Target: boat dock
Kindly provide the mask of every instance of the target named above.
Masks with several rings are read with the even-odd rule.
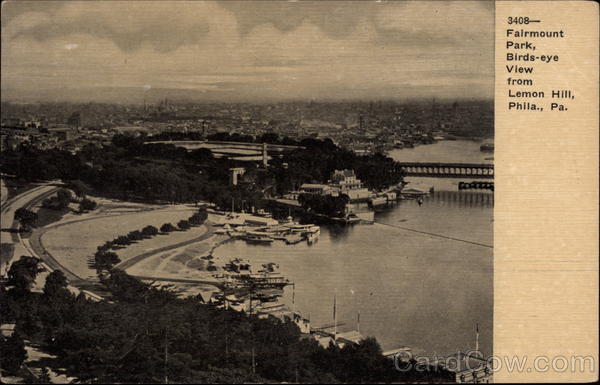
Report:
[[[366,338],[357,330],[351,330],[343,332],[338,332],[337,330],[329,331],[328,329],[334,328],[334,325],[329,327],[323,327],[311,329],[311,335],[322,347],[327,348],[331,342],[341,348],[349,344],[354,345],[358,344]],[[338,323],[338,327],[344,325],[344,323]]]
[[[276,222],[275,224],[265,225],[248,224],[247,220],[243,223],[238,217],[233,220],[225,219],[222,224],[223,226],[214,232],[218,234],[226,234],[235,239],[242,239],[249,243],[260,244],[269,244],[276,240],[284,241],[287,244],[296,244],[305,240],[309,243],[314,243],[320,236],[320,227],[313,224],[302,225],[290,219],[286,222]]]
[[[410,347],[402,346],[401,347],[385,351],[382,353],[384,357],[395,360],[397,359],[401,361],[406,362],[413,358],[412,354],[412,350]]]

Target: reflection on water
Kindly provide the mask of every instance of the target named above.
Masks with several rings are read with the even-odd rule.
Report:
[[[332,238],[332,242],[340,242],[344,241],[351,236],[352,232],[354,228],[353,226],[347,226],[338,224],[328,226],[329,232]]]
[[[362,334],[376,337],[385,350],[403,345],[412,347],[416,353],[446,354],[475,347],[475,327],[478,322],[480,331],[480,346],[484,354],[492,354],[493,271],[493,253],[491,248],[401,229],[406,228],[487,245],[493,245],[493,194],[488,192],[460,191],[441,191],[436,188],[436,192],[425,199],[420,207],[416,201],[402,201],[393,207],[376,215],[374,225],[337,226],[322,226],[320,240],[311,247],[305,243],[287,245],[278,241],[269,246],[249,245],[242,241],[228,243],[215,250],[215,256],[224,259],[235,257],[249,259],[254,266],[269,262],[279,263],[282,274],[295,283],[295,308],[311,319],[315,326],[332,323],[333,297],[336,292],[339,320],[346,323],[341,329],[356,329],[356,313],[360,312],[360,330]],[[282,301],[292,306],[292,288],[287,287]],[[423,146],[434,152],[437,145]],[[456,152],[457,148],[454,142],[450,147]],[[384,224],[396,225],[402,228],[388,226]]]
[[[494,195],[488,192],[450,191],[438,191],[426,198],[435,204],[460,208],[477,208],[488,209],[493,208],[494,202]]]
[[[295,306],[316,325],[332,323],[333,294],[337,293],[339,319],[346,321],[346,328],[355,328],[356,313],[361,312],[361,332],[378,338],[384,349],[406,344],[418,351],[441,354],[474,347],[475,325],[480,323],[480,344],[484,352],[491,354],[493,267],[492,250],[484,247],[425,235],[377,224],[372,225],[340,226],[323,226],[321,238],[312,247],[306,244],[286,245],[278,241],[269,246],[248,245],[242,241],[231,242],[216,250],[214,255],[225,258],[237,256],[250,260],[255,266],[268,262],[279,263],[281,273],[296,284]],[[436,192],[420,206],[414,201],[404,201],[386,212],[377,214],[376,221],[486,244],[492,244],[492,202],[486,197],[476,197],[474,193],[456,192],[447,193]],[[282,300],[291,306],[291,288],[287,288]]]
[[[490,193],[478,192],[466,192],[444,191],[439,191],[430,197],[434,202],[438,202],[461,208],[471,208],[475,207],[492,208],[494,201],[494,195]]]

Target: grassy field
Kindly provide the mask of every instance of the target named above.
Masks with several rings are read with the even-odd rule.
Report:
[[[139,230],[148,225],[152,225],[158,228],[165,222],[176,224],[179,220],[189,218],[197,209],[193,207],[182,205],[159,208],[139,205],[122,207],[116,205],[108,210],[105,205],[93,213],[67,218],[52,226],[48,230],[41,238],[42,243],[49,253],[66,268],[82,278],[91,278],[95,277],[95,271],[89,268],[89,262],[99,245],[134,230]],[[115,251],[123,261],[129,258],[147,251],[198,237],[206,230],[204,226],[190,228],[186,231],[176,231],[167,235],[161,234],[152,238],[139,241],[125,248]]]

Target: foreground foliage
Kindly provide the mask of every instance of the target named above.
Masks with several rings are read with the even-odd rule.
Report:
[[[43,293],[33,293],[21,284],[17,287],[11,284],[24,281],[17,277],[24,274],[28,280],[36,268],[33,260],[26,260],[13,273],[14,280],[0,291],[0,305],[7,310],[5,318],[16,321],[17,326],[14,339],[1,341],[11,353],[10,360],[2,360],[2,370],[15,370],[22,358],[21,339],[25,338],[58,357],[48,364],[56,371],[63,367],[67,375],[75,377],[81,382],[98,383],[156,383],[160,382],[187,383],[227,382],[232,383],[274,381],[297,382],[366,382],[439,381],[445,378],[443,373],[398,372],[394,368],[393,362],[383,357],[377,340],[370,338],[355,346],[322,348],[312,339],[303,338],[295,324],[272,319],[260,319],[256,316],[203,304],[199,298],[180,299],[170,290],[151,287],[119,270],[113,270],[101,280],[112,295],[110,302],[93,302],[81,295],[75,296],[66,288],[66,280],[61,272],[54,272],[48,276]]]

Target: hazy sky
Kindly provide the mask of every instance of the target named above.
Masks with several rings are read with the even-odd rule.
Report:
[[[458,98],[491,98],[493,94],[493,64],[494,12],[492,3],[472,1],[299,1],[289,2],[132,1],[18,1],[2,2],[2,100],[107,100],[135,102],[164,93],[194,97],[200,100],[357,99]]]

